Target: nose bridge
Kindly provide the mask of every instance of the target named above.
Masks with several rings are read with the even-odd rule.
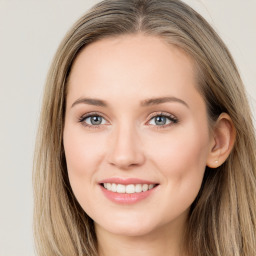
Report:
[[[141,165],[144,161],[144,156],[141,142],[139,134],[136,125],[128,124],[127,120],[122,122],[113,129],[111,138],[110,139],[109,158],[109,162],[113,165],[117,166],[119,168],[126,169],[132,166]]]

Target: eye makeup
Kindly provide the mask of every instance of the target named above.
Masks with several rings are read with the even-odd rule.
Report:
[[[167,112],[154,112],[149,115],[148,120],[145,125],[151,126],[157,129],[163,129],[178,123],[178,120],[176,116]],[[106,125],[109,125],[110,123],[104,116],[102,113],[96,112],[90,112],[81,116],[78,121],[85,127],[94,129],[96,128],[100,128]]]

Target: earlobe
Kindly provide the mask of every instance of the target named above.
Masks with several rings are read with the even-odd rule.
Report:
[[[219,117],[213,129],[212,140],[207,160],[207,166],[211,168],[216,168],[223,164],[225,162],[229,155],[233,147],[235,142],[236,132],[234,125],[229,115],[225,113],[222,113]]]

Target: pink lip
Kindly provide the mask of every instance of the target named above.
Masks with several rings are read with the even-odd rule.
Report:
[[[138,202],[142,200],[147,198],[155,191],[156,187],[149,190],[145,192],[137,193],[130,194],[113,192],[108,190],[101,186],[100,187],[103,193],[107,198],[113,202],[120,204],[133,204]]]
[[[134,178],[125,178],[114,177],[106,179],[100,181],[99,184],[101,189],[103,193],[107,198],[113,202],[120,204],[133,204],[138,202],[149,197],[155,191],[158,186],[144,192],[128,194],[129,193],[119,193],[110,191],[106,189],[101,185],[104,183],[111,183],[127,185],[130,184],[158,184],[158,183],[150,181]]]
[[[108,178],[100,181],[99,183],[101,184],[102,183],[113,183],[126,185],[131,184],[157,184],[159,183],[155,182],[139,179],[135,178],[127,178],[111,177],[113,178]]]

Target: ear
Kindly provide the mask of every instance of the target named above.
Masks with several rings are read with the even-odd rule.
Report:
[[[216,168],[223,164],[225,162],[229,155],[235,143],[236,131],[232,121],[229,115],[225,113],[222,113],[219,117],[214,126],[211,141],[209,153],[207,159],[207,166],[211,168]]]

